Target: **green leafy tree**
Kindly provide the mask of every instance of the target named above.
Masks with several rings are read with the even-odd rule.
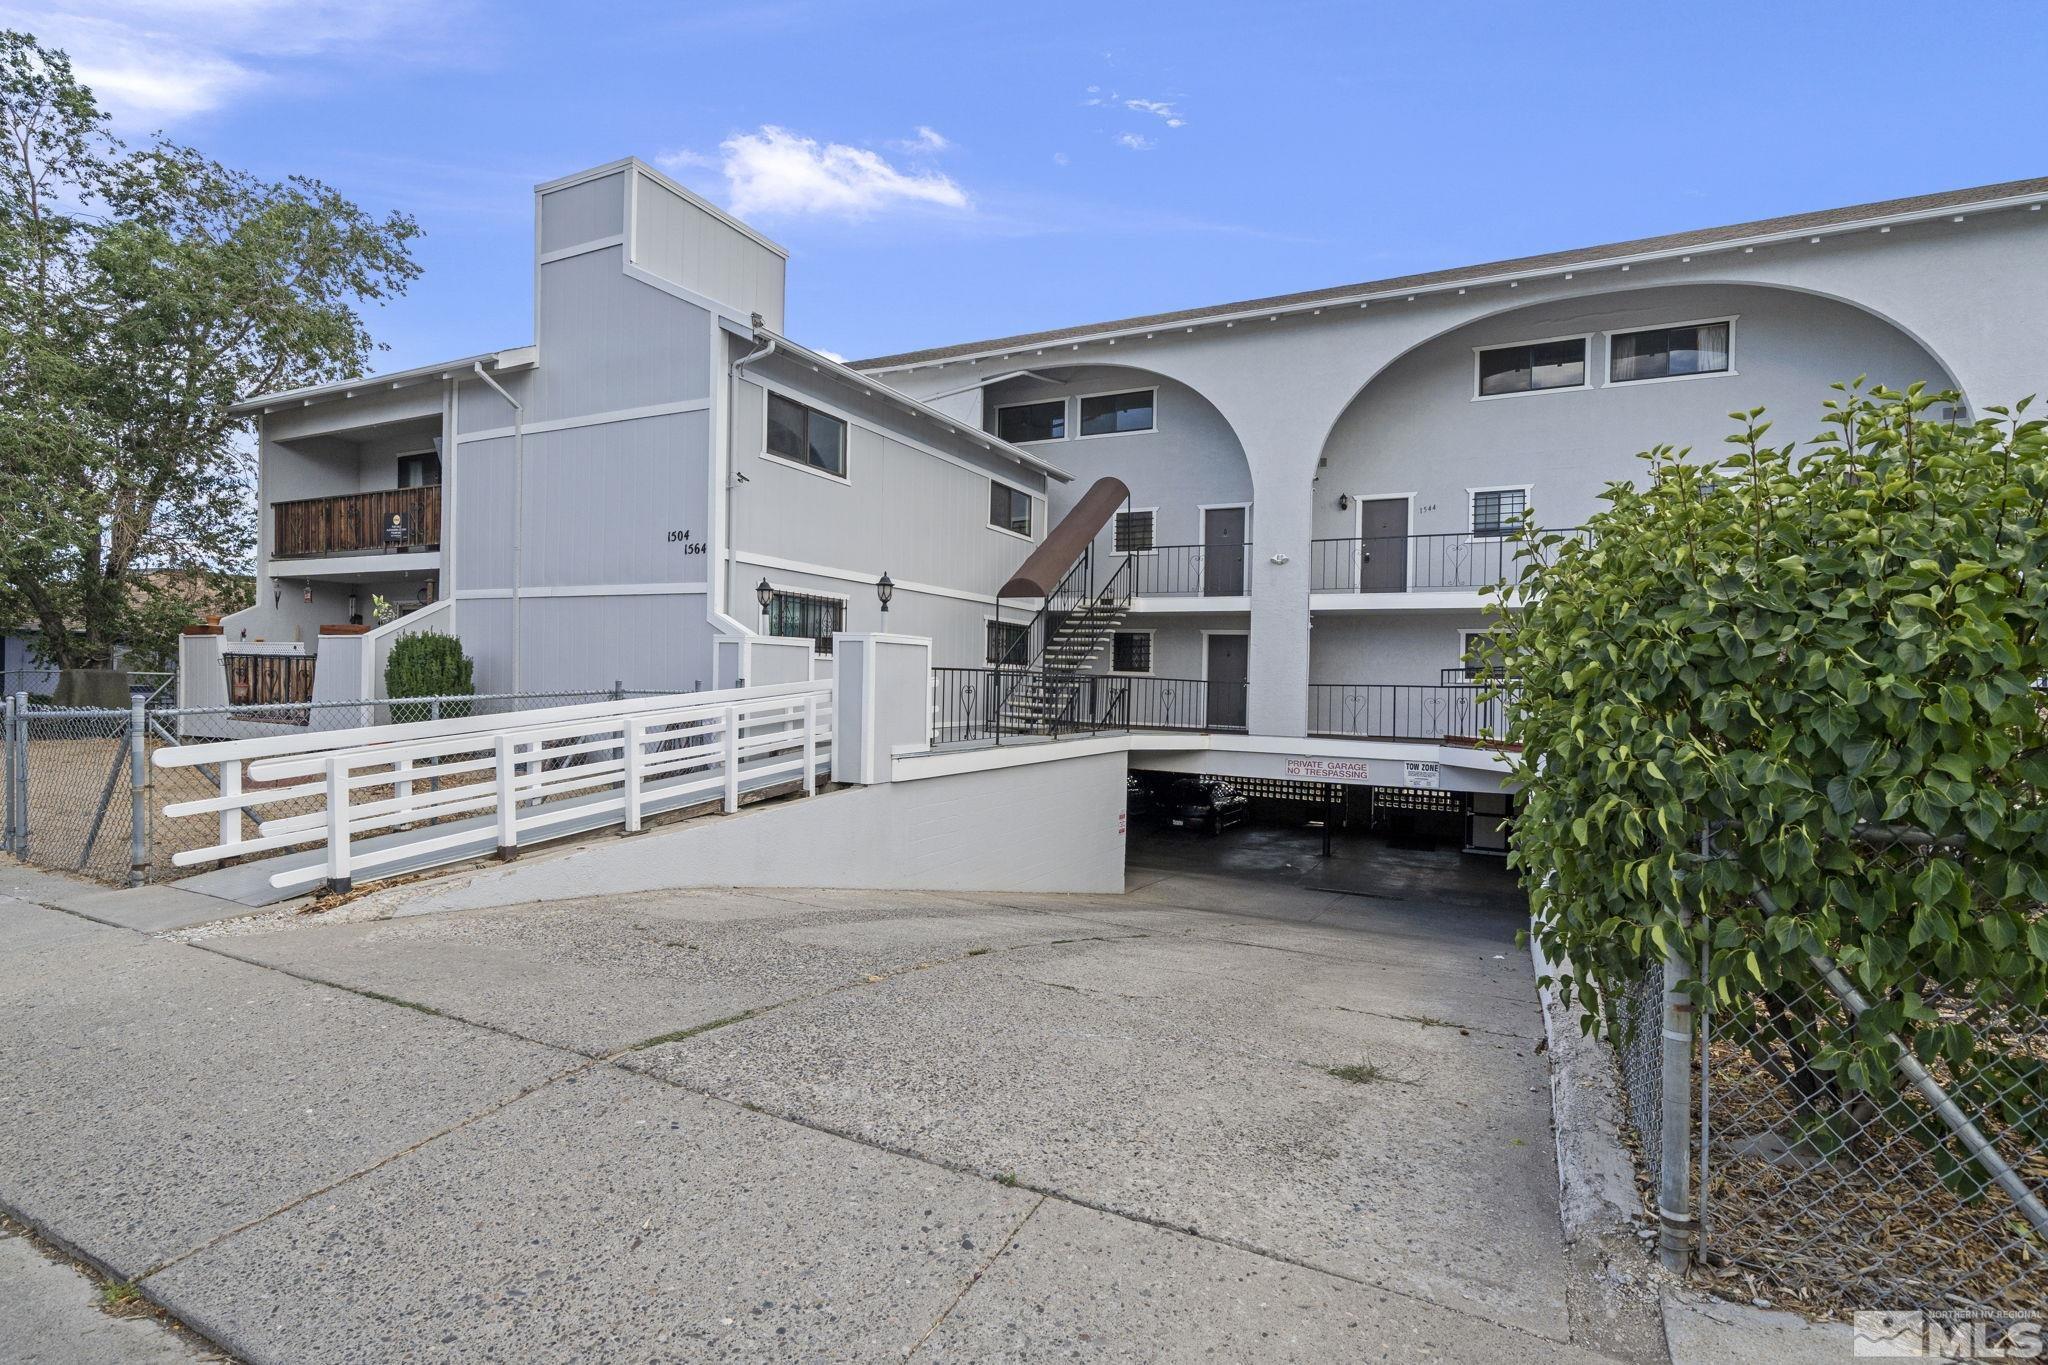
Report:
[[[113,137],[89,90],[77,82],[68,59],[21,32],[0,32],[0,612],[10,624],[34,624],[49,662],[64,668],[104,665],[123,642],[160,656],[208,600],[231,606],[253,548],[253,473],[245,423],[227,410],[241,395],[360,374],[374,346],[358,308],[401,292],[418,271],[408,251],[418,227],[406,215],[375,218],[325,185],[302,176],[268,183],[165,140],[131,149]]]
[[[1511,738],[1522,745],[1524,785],[1512,859],[1532,900],[1534,934],[1552,960],[1572,964],[1562,988],[1591,1014],[1674,943],[1705,970],[1695,992],[1713,998],[1718,1026],[1770,1028],[1814,980],[1813,953],[1834,961],[1873,1006],[1859,1024],[1831,1009],[1802,1081],[1853,1094],[1891,1088],[1894,1033],[2010,1122],[2042,1124],[2043,1064],[2006,1054],[1973,1021],[1987,1009],[2039,1008],[2048,985],[2048,712],[2041,687],[2048,676],[2048,435],[2023,403],[1971,423],[1953,420],[1955,394],[1864,388],[1860,379],[1827,404],[1826,432],[1806,447],[1769,445],[1762,409],[1737,414],[1732,454],[1710,461],[1664,447],[1644,454],[1642,478],[1609,486],[1582,536],[1539,535],[1522,581],[1502,588],[1496,640],[1507,661]]]

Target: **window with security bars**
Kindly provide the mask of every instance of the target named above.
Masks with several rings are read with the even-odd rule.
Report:
[[[1155,512],[1151,510],[1117,512],[1114,524],[1114,548],[1116,553],[1148,552],[1154,548],[1155,540],[1154,532]]]
[[[1150,674],[1152,668],[1152,635],[1148,632],[1118,632],[1113,636],[1112,671],[1119,673]]]
[[[1528,507],[1528,489],[1479,490],[1472,495],[1471,531],[1474,536],[1503,536],[1515,530]]]
[[[828,655],[832,653],[834,632],[844,631],[845,603],[838,599],[799,593],[778,591],[771,598],[767,611],[768,633],[776,637],[813,639],[817,654]]]
[[[987,621],[986,648],[986,662],[993,665],[1020,665],[1027,662],[1029,624],[997,621]]]

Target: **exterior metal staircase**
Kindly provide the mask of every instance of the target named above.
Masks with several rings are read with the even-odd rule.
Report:
[[[1048,535],[996,597],[999,619],[1003,596],[1029,596],[1042,602],[1035,615],[991,671],[991,696],[997,729],[1014,733],[1051,734],[1099,725],[1104,718],[1094,714],[1098,692],[1094,667],[1130,609],[1136,575],[1135,561],[1128,553],[1117,557],[1115,568],[1098,585],[1095,540],[1112,515],[1128,502],[1128,491],[1119,480],[1099,479]]]

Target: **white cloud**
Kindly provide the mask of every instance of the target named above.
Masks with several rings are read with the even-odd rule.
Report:
[[[826,348],[815,348],[819,354],[837,363],[845,363],[846,357],[842,354]]]
[[[1133,98],[1123,101],[1124,107],[1132,111],[1152,114],[1162,119],[1169,128],[1177,128],[1185,126],[1185,119],[1179,115],[1172,104],[1168,102]]]
[[[1114,139],[1116,144],[1134,151],[1148,151],[1157,146],[1156,141],[1136,133],[1126,132],[1117,135]]]
[[[1070,163],[1070,159],[1067,153],[1063,151],[1056,151],[1053,155],[1052,159],[1056,165],[1064,167]]]
[[[47,45],[66,51],[80,78],[121,125],[148,126],[204,114],[254,90],[284,79],[290,64],[312,58],[323,59],[314,79],[335,77],[330,63],[337,57],[361,56],[389,66],[394,56],[432,61],[451,22],[459,23],[467,5],[420,7],[397,0],[75,0],[59,5],[0,2],[0,24],[32,32]]]
[[[916,129],[913,138],[895,144],[909,151],[928,153],[934,153],[946,150],[953,146],[952,142],[929,126],[919,125]]]
[[[823,215],[859,219],[893,208],[922,206],[965,211],[973,205],[959,183],[936,170],[902,171],[872,149],[810,139],[775,125],[763,125],[757,132],[733,134],[721,144],[717,167],[725,177],[728,207],[738,215]],[[688,151],[664,154],[659,163],[673,169],[710,166],[712,158]],[[929,129],[920,127],[918,145],[928,151],[949,143]]]

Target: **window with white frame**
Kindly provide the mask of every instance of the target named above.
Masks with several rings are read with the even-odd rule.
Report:
[[[1003,483],[992,481],[989,524],[993,527],[1027,537],[1032,533],[1032,499],[1028,493]]]
[[[767,397],[766,449],[770,454],[840,477],[846,474],[847,429],[845,422],[771,391]]]
[[[1586,386],[1587,338],[1576,337],[1482,349],[1477,352],[1477,396],[1485,397]]]
[[[1155,546],[1155,510],[1149,509],[1119,512],[1114,516],[1114,551],[1118,553],[1150,552]]]
[[[1152,633],[1148,631],[1118,631],[1113,636],[1111,669],[1115,673],[1149,674],[1152,670]]]
[[[1150,431],[1154,428],[1155,391],[1150,389],[1087,396],[1079,399],[1079,435],[1094,436]]]
[[[1608,383],[1619,383],[1729,372],[1730,366],[1731,322],[1725,320],[1611,334]]]
[[[1474,536],[1499,537],[1516,531],[1529,504],[1527,487],[1476,490],[1472,493],[1471,532]]]
[[[766,611],[768,634],[776,637],[813,639],[816,654],[827,655],[832,654],[833,634],[844,630],[846,603],[840,599],[796,592],[778,590],[773,593]]]
[[[997,410],[996,434],[1002,439],[1014,443],[1030,443],[1065,439],[1066,432],[1066,402],[1063,398],[1037,402],[1000,406]]]
[[[986,623],[986,662],[992,665],[1020,665],[1026,663],[1030,627],[1027,623],[1006,622],[989,619]]]

